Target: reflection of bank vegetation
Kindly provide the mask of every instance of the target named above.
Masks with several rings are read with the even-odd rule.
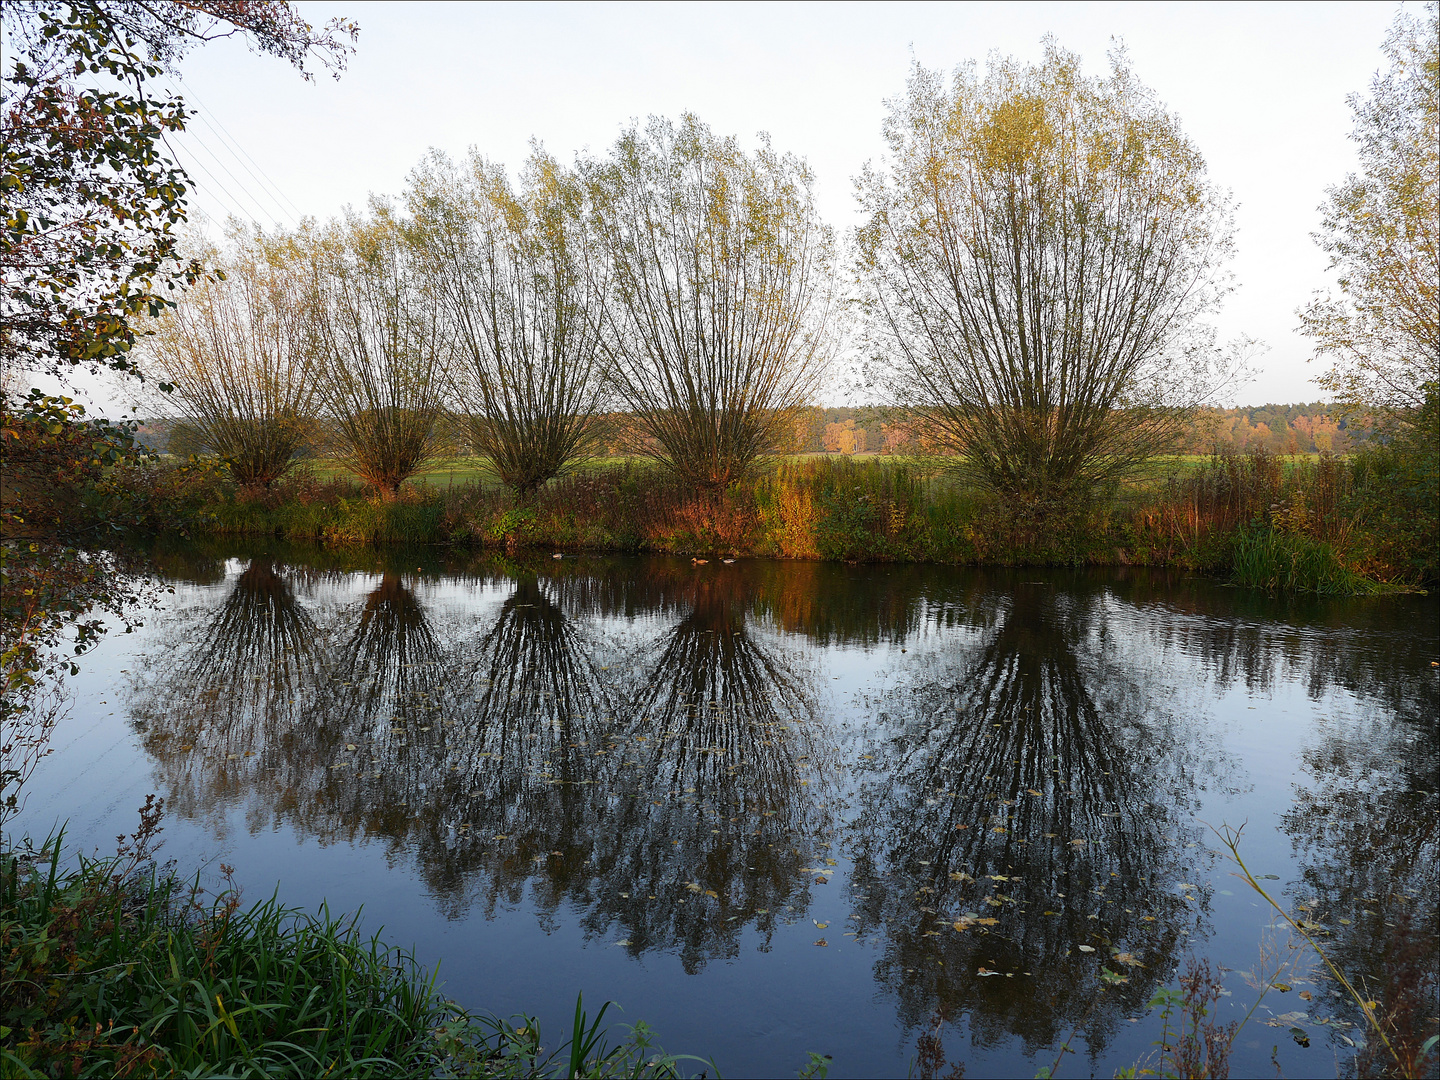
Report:
[[[1311,783],[1298,787],[1295,803],[1282,820],[1301,860],[1302,878],[1289,890],[1293,915],[1316,927],[1317,943],[1345,977],[1377,1002],[1376,1011],[1393,1044],[1385,1050],[1418,1065],[1417,1047],[1436,1031],[1440,1007],[1440,947],[1434,931],[1440,920],[1440,798],[1435,786],[1440,772],[1440,743],[1432,721],[1385,723],[1369,717],[1332,721],[1326,734],[1302,752]],[[1330,1010],[1363,1029],[1368,1019],[1346,988],[1323,980],[1319,992],[1332,999]],[[1434,717],[1435,678],[1426,671],[1410,683],[1431,700],[1430,718]],[[1376,1058],[1384,1066],[1385,1051]]]

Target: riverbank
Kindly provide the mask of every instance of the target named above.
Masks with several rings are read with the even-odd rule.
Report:
[[[503,488],[476,482],[449,485],[411,484],[392,500],[379,499],[357,482],[299,473],[264,492],[245,492],[216,479],[174,472],[152,479],[168,520],[193,534],[275,536],[334,544],[446,544],[511,551],[660,553],[696,557],[756,557],[854,562],[920,562],[956,565],[1161,565],[1220,575],[1257,587],[1351,593],[1422,585],[1437,579],[1437,517],[1423,490],[1407,494],[1403,464],[1381,454],[1291,462],[1257,453],[1226,455],[1119,489],[1089,508],[1023,513],[965,485],[935,461],[834,458],[781,459],[747,482],[713,494],[686,490],[661,471],[639,464],[610,465],[575,472],[522,499]]]

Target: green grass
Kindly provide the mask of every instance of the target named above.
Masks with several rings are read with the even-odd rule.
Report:
[[[485,459],[473,456],[459,456],[439,459],[414,477],[407,484],[426,483],[441,488],[479,484],[488,487],[500,487],[500,482],[495,472]],[[339,463],[324,459],[317,459],[306,463],[309,471],[321,482],[337,480],[359,483],[361,478],[354,471]],[[615,467],[642,460],[624,456],[606,456],[588,459],[578,468],[582,471]]]
[[[430,1030],[443,1019],[445,1003],[435,991],[433,974],[424,973],[408,955],[361,934],[353,919],[303,912],[269,900],[241,910],[233,892],[204,903],[198,890],[157,872],[139,873],[120,860],[78,859],[62,871],[58,837],[43,857],[29,863],[9,854],[0,884],[4,992],[0,1020],[5,1072],[17,1076],[105,1076],[128,1072],[177,1075],[309,1075],[415,1071],[433,1052]]]
[[[150,1075],[309,1077],[316,1076],[679,1077],[687,1060],[715,1075],[714,1063],[669,1055],[654,1044],[654,1033],[639,1022],[615,1045],[602,1025],[609,1003],[591,1020],[578,999],[570,1036],[547,1050],[535,1019],[508,1020],[464,1010],[437,992],[437,973],[358,927],[358,916],[335,916],[324,904],[316,914],[281,904],[274,898],[243,908],[233,888],[208,898],[193,884],[143,866],[145,842],[115,858],[61,860],[61,836],[34,852],[7,851],[0,858],[0,1073],[9,1077]],[[148,810],[152,835],[160,809],[147,801],[140,837]]]
[[[1303,592],[1343,595],[1364,595],[1385,591],[1384,585],[1366,578],[1346,566],[1334,546],[1306,535],[1261,528],[1247,528],[1240,531],[1235,540],[1233,555],[1233,577],[1236,584],[1270,591]]]

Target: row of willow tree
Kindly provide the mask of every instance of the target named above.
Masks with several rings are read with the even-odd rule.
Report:
[[[225,458],[240,484],[265,487],[287,471],[298,449],[314,440],[379,490],[392,493],[431,459],[459,417],[464,439],[515,491],[527,493],[583,458],[598,438],[601,413],[614,406],[633,414],[643,447],[698,488],[720,488],[740,478],[811,396],[829,355],[835,240],[814,209],[812,175],[801,161],[765,147],[750,155],[687,115],[677,126],[660,120],[624,135],[609,158],[567,169],[537,148],[515,184],[503,168],[475,153],[462,165],[434,152],[413,172],[401,206],[373,198],[367,214],[272,234],[232,227],[227,251],[208,253],[223,274],[195,288],[148,338],[153,373],[174,388],[175,408],[206,449]]]
[[[622,413],[636,452],[651,456],[700,491],[735,483],[791,437],[798,409],[812,401],[846,338],[877,364],[878,381],[986,486],[1027,504],[1083,499],[1174,442],[1189,408],[1227,376],[1204,320],[1224,294],[1231,235],[1228,197],[1208,181],[1202,156],[1118,54],[1106,78],[1082,78],[1078,58],[1051,45],[1041,65],[995,62],[984,76],[963,68],[952,81],[918,67],[887,119],[888,169],[868,169],[856,185],[864,220],[844,254],[816,210],[813,175],[804,162],[761,141],[752,153],[690,116],[632,126],[605,156],[582,156],[569,168],[536,148],[517,180],[475,151],[462,165],[434,151],[412,173],[403,198],[286,234],[232,229],[229,251],[209,253],[225,275],[194,288],[148,337],[149,370],[175,389],[174,410],[246,485],[267,485],[284,472],[302,442],[322,430],[329,452],[381,491],[393,493],[436,452],[439,431],[457,427],[506,484],[525,494],[585,457],[603,413]],[[862,333],[841,333],[849,311],[863,312]]]

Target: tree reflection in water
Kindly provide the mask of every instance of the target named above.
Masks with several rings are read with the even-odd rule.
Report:
[[[875,976],[899,998],[902,1022],[914,1029],[935,1013],[968,1013],[971,1038],[992,1045],[1014,1034],[1034,1048],[1052,1046],[1079,1025],[1093,1050],[1105,1044],[1118,1017],[1142,1008],[1155,983],[1171,973],[1183,938],[1202,918],[1180,883],[1193,884],[1196,829],[1190,819],[1196,754],[1192,738],[1159,712],[1156,681],[1120,655],[1121,626],[1111,624],[1103,594],[1033,583],[986,598],[978,593],[980,644],[942,659],[937,669],[886,699],[892,727],[863,790],[853,887],[858,934],[884,940]],[[1102,967],[1130,980],[1102,992]]]
[[[617,688],[621,707],[610,750],[607,785],[613,796],[605,827],[594,836],[596,895],[585,925],[599,934],[618,922],[634,953],[650,947],[678,948],[689,972],[711,957],[735,954],[743,928],[754,923],[767,944],[777,918],[794,917],[807,906],[810,880],[824,880],[822,839],[831,825],[825,802],[832,758],[818,734],[814,696],[799,665],[747,628],[745,610],[751,592],[740,569],[717,568],[687,575],[681,590],[690,610],[655,645],[644,647],[636,684]]]
[[[848,929],[881,950],[873,971],[913,1033],[937,1013],[964,1017],[976,1041],[1051,1047],[1077,1025],[1098,1051],[1121,1016],[1136,1015],[1206,918],[1196,792],[1231,770],[1196,724],[1176,722],[1171,670],[1223,685],[1291,684],[1355,699],[1362,721],[1340,718],[1304,754],[1310,776],[1285,820],[1304,865],[1304,902],[1330,927],[1340,961],[1358,974],[1384,968],[1386,896],[1405,895],[1419,918],[1434,919],[1437,856],[1434,716],[1440,703],[1423,642],[1383,657],[1348,632],[1345,610],[1320,609],[1326,625],[1227,619],[1223,593],[1202,583],[1146,597],[1143,579],[1073,577],[1058,587],[977,572],[609,560],[509,565],[458,627],[413,579],[391,567],[353,594],[339,570],[298,599],[296,569],[255,557],[198,624],[174,622],[131,706],[174,811],[224,827],[229,807],[243,803],[254,831],[284,826],[324,841],[375,842],[410,861],[446,915],[532,906],[548,929],[564,907],[591,936],[620,940],[631,953],[675,951],[688,971],[738,953],[748,934],[766,949],[780,920],[799,918],[850,859],[851,925],[828,930],[834,946]],[[853,715],[856,776],[839,776],[833,742],[852,720],[820,714],[818,683],[799,650],[819,641],[877,656],[911,649],[882,698]],[[845,798],[859,810],[840,846],[828,847]],[[1102,989],[1102,966],[1130,982]]]
[[[563,902],[575,906],[593,935],[619,924],[633,951],[676,948],[692,971],[714,956],[733,955],[745,926],[756,925],[767,939],[778,917],[799,915],[827,854],[816,846],[829,821],[822,805],[830,755],[817,749],[815,707],[803,670],[745,627],[745,582],[735,573],[694,574],[663,566],[635,581],[636,592],[678,620],[627,648],[605,640],[615,621],[572,618],[552,596],[595,597],[570,579],[521,574],[490,625],[443,648],[420,600],[399,574],[388,571],[366,596],[352,630],[318,628],[276,573],[257,561],[239,577],[190,663],[176,665],[152,691],[146,742],[174,792],[187,789],[175,809],[195,817],[224,800],[227,789],[247,798],[251,828],[270,828],[279,820],[327,841],[371,838],[412,853],[433,895],[451,916],[521,901],[528,883],[544,920]],[[195,693],[220,667],[251,694]],[[183,735],[218,726],[233,736],[220,753]],[[286,707],[273,721],[259,703],[260,694]],[[262,580],[270,591],[264,603],[255,596]],[[194,700],[191,714],[173,706]]]
[[[437,846],[423,839],[425,874],[443,894],[467,881],[484,892],[487,911],[499,900],[518,903],[528,881],[544,918],[566,901],[579,911],[588,934],[609,935],[615,925],[630,951],[678,950],[688,971],[736,950],[744,928],[755,924],[768,939],[777,917],[803,909],[819,821],[822,762],[811,746],[814,708],[801,673],[745,629],[742,586],[732,573],[677,581],[660,568],[664,580],[638,580],[639,592],[689,609],[674,625],[626,650],[604,642],[599,628],[567,617],[549,591],[573,598],[595,595],[569,579],[521,578],[493,627],[475,642],[462,645],[477,696],[460,710],[450,771],[430,800],[445,803],[452,824]],[[470,903],[454,892],[456,909]]]
[[[1300,860],[1302,879],[1290,888],[1293,912],[1325,927],[1321,945],[1351,981],[1390,1008],[1394,1002],[1395,980],[1405,951],[1420,971],[1432,973],[1428,987],[1415,1002],[1421,1015],[1401,1018],[1398,1027],[1422,1038],[1440,1010],[1440,945],[1434,933],[1440,919],[1440,740],[1433,718],[1440,713],[1440,695],[1422,649],[1401,648],[1389,658],[1391,697],[1403,686],[1416,708],[1392,717],[1361,697],[1360,716],[1331,719],[1326,733],[1301,752],[1305,770],[1314,779],[1297,787],[1295,803],[1282,819]],[[1321,1012],[1344,1015],[1362,1031],[1366,1022],[1349,995],[1325,980],[1322,993],[1332,999]]]
[[[172,813],[221,820],[220,808],[250,799],[257,777],[281,765],[293,748],[297,717],[307,712],[315,687],[323,681],[324,640],[311,614],[298,603],[284,569],[268,558],[251,559],[211,618],[198,628],[177,627],[179,639],[164,642],[165,679],[157,686],[136,696],[131,705],[131,717],[162,772]]]
[[[476,637],[459,642],[448,668],[457,692],[445,735],[445,755],[437,755],[427,801],[435,826],[419,837],[422,873],[453,914],[461,914],[478,890],[489,914],[498,900],[518,904],[527,881],[540,883],[536,898],[544,912],[553,911],[562,896],[574,892],[586,877],[592,833],[601,826],[607,798],[600,784],[607,723],[614,717],[594,644],[549,595],[534,572],[519,575],[493,623]]]

